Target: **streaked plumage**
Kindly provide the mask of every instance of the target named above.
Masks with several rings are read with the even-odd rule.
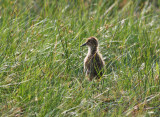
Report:
[[[98,48],[98,41],[95,37],[91,37],[89,38],[88,38],[87,42],[82,45],[83,46],[87,45],[88,47],[88,53],[84,60],[84,70],[86,73],[86,75],[91,82],[93,79],[94,78],[98,79],[103,75],[104,71],[104,62],[101,54],[99,53]]]

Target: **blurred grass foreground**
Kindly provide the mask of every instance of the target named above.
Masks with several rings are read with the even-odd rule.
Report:
[[[160,114],[160,0],[73,0],[0,0],[0,116],[4,117],[9,116],[43,116],[47,117],[54,116],[58,117],[78,116],[110,116],[159,116]],[[85,77],[83,70],[83,60],[87,52],[87,48],[80,48],[80,46],[86,39],[83,39],[91,36],[96,36],[99,40],[100,50],[105,60],[105,74],[99,82],[95,81],[89,82]]]

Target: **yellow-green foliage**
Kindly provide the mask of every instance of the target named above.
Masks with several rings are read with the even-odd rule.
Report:
[[[147,116],[159,116],[160,82],[159,74],[160,58],[160,0],[134,0],[106,0],[1,0],[0,3],[0,116],[69,116],[138,116],[142,115]],[[95,36],[99,39],[100,51],[105,59],[106,67],[105,75],[100,82],[95,81],[89,82],[85,77],[83,70],[83,60],[87,52],[87,48],[80,48],[80,45],[86,40],[83,39],[91,36]]]

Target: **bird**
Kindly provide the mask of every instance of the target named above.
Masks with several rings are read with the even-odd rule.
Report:
[[[100,79],[104,73],[104,69],[105,63],[103,59],[102,55],[99,51],[98,46],[98,39],[95,37],[89,37],[85,43],[80,46],[80,47],[87,46],[88,46],[88,53],[84,60],[84,71],[89,81],[92,81],[94,79]]]

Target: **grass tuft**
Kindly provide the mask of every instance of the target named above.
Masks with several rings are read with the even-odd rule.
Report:
[[[129,0],[109,1],[99,0],[86,1],[80,0],[76,1],[64,0],[55,1],[49,0],[2,0],[0,2],[0,91],[0,115],[3,116],[142,116],[158,116],[160,108],[159,106],[160,92],[160,60],[159,56],[160,52],[160,14],[159,10],[160,0],[142,0],[144,1],[137,0],[133,1]],[[83,60],[87,52],[87,48],[80,48],[80,46],[86,39],[83,39],[91,36],[95,36],[99,39],[100,49],[105,61],[106,72],[100,82],[94,81],[90,82],[86,79],[83,70]]]

